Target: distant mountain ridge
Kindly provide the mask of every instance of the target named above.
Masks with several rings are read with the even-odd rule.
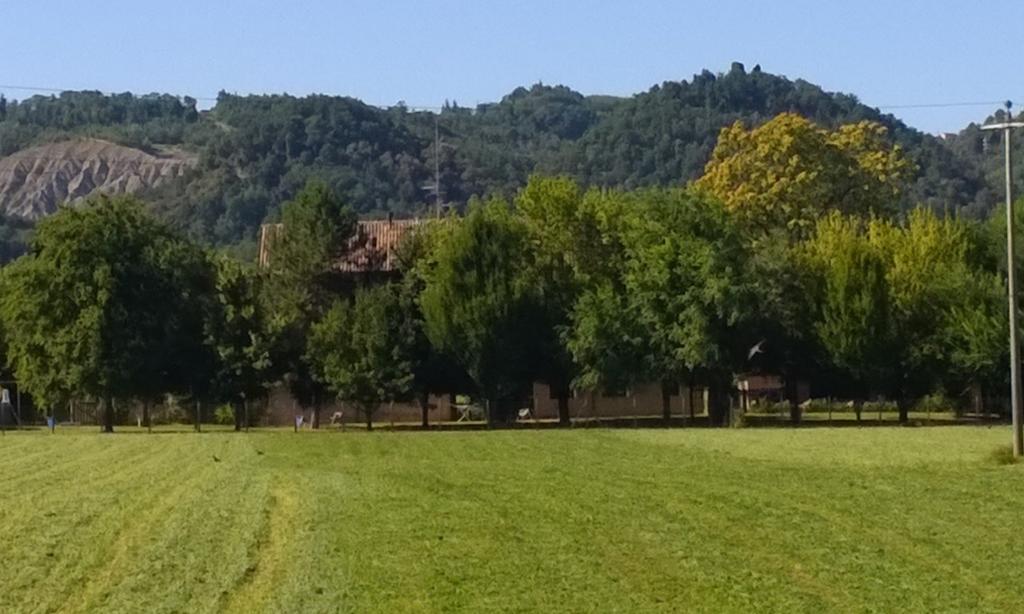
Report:
[[[518,88],[497,102],[467,108],[449,102],[438,114],[403,107],[377,108],[348,97],[267,95],[237,96],[221,92],[213,109],[198,113],[195,100],[165,95],[105,95],[95,92],[68,92],[0,105],[0,157],[0,169],[14,169],[0,176],[0,212],[33,218],[53,211],[61,197],[79,197],[89,188],[138,192],[158,214],[203,241],[214,244],[254,243],[260,223],[276,220],[278,207],[312,177],[322,178],[364,217],[407,216],[427,211],[436,200],[435,155],[442,201],[459,208],[474,196],[514,193],[532,172],[567,174],[587,185],[630,188],[683,183],[699,177],[722,128],[739,119],[753,126],[783,112],[794,112],[827,126],[867,119],[882,122],[919,169],[903,206],[918,204],[980,215],[995,201],[983,154],[920,132],[846,94],[828,92],[802,80],[793,80],[736,63],[725,73],[702,72],[688,81],[668,81],[631,97],[585,96],[564,86],[537,85]],[[23,167],[11,160],[30,147],[82,137],[100,138],[129,148],[115,173],[87,149],[72,149],[79,160],[39,172],[61,176],[55,185],[29,189],[10,185]],[[183,153],[188,162],[140,157],[170,146]],[[435,129],[441,134],[442,147],[435,149]]]

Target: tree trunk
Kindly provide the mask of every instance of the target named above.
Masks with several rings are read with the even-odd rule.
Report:
[[[569,391],[564,389],[559,392],[557,401],[558,405],[558,413],[559,425],[565,427],[571,426],[571,421],[569,405]]]
[[[243,402],[244,406],[244,420],[245,432],[248,432],[250,424],[249,413],[249,401],[247,397]]]
[[[510,410],[511,405],[508,399],[503,399],[499,397],[495,397],[488,400],[486,410],[488,427],[493,428],[509,426],[510,423],[514,421],[514,411]]]
[[[151,412],[150,403],[148,400],[143,403],[143,424],[147,429],[148,432],[151,432],[152,423],[151,418]]]
[[[488,428],[494,428],[497,424],[497,418],[498,404],[496,399],[488,397],[485,402],[486,406],[485,407],[486,417]]]
[[[314,398],[314,404],[312,409],[311,422],[311,428],[314,430],[318,430],[320,427],[320,423],[321,405],[319,397]]]
[[[196,400],[195,425],[195,432],[201,432],[201,400]]]
[[[714,426],[729,426],[731,422],[731,400],[729,394],[728,385],[716,377],[712,377],[708,385],[708,406],[709,423]]]
[[[234,424],[234,431],[239,433],[242,429],[243,421],[243,410],[242,403],[236,400],[233,404]]]
[[[367,432],[372,431],[373,427],[372,423],[373,411],[369,408],[364,408],[364,414]]]
[[[114,403],[112,398],[108,396],[103,401],[103,427],[102,431],[105,433],[114,433]]]
[[[421,391],[419,395],[419,401],[421,412],[421,427],[425,429],[429,428],[429,393],[425,391]]]
[[[695,414],[694,395],[694,383],[691,377],[688,383],[688,395],[689,411],[691,420],[695,419],[696,413]]]
[[[898,420],[901,425],[907,424],[909,420],[909,410],[908,387],[905,375],[900,377],[896,385],[895,396],[897,402]]]
[[[791,371],[785,374],[785,390],[786,398],[789,404],[790,410],[790,423],[795,426],[799,424],[801,420],[801,414],[798,396],[798,381],[796,377]]]
[[[668,383],[662,383],[662,416],[665,427],[669,425],[671,420],[671,391]]]
[[[970,385],[971,397],[971,406],[973,411],[977,416],[978,418],[982,418],[984,413],[983,390],[980,383],[974,382]]]

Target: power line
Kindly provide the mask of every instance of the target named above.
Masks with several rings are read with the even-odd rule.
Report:
[[[42,87],[24,86],[12,85],[0,84],[0,89],[13,90],[32,91],[36,91],[59,92],[66,91],[58,88],[48,88]]]
[[[941,108],[964,107],[974,107],[998,105],[1003,105],[1006,101],[981,101],[977,102],[952,102],[930,103],[899,104],[891,105],[882,105],[875,107],[879,109],[903,109],[926,108]]]

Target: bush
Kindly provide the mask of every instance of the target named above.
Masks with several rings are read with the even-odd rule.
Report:
[[[914,410],[920,412],[934,412],[932,413],[954,411],[957,404],[942,393],[934,393],[923,397],[915,404]]]
[[[156,425],[161,424],[188,424],[194,422],[195,418],[194,402],[186,397],[180,397],[173,395],[166,395],[161,403],[154,404],[151,410],[151,416],[152,424]]]
[[[214,413],[214,419],[217,424],[226,425],[234,424],[235,417],[234,416],[234,411],[230,405],[225,404],[218,407],[217,408]]]
[[[862,411],[864,415],[884,413],[896,413],[898,410],[897,406],[894,402],[883,400],[879,401],[864,402]]]
[[[803,413],[828,413],[832,409],[838,411],[841,409],[827,399],[809,399],[803,403],[801,408]]]
[[[788,415],[790,410],[788,401],[778,401],[759,400],[751,402],[748,413],[752,413],[772,415]]]

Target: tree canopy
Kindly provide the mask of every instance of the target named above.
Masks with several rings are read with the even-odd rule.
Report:
[[[474,381],[479,391],[490,403],[488,419],[496,423],[510,420],[512,405],[524,395],[535,373],[533,352],[546,333],[540,298],[528,274],[531,268],[527,228],[503,201],[477,204],[436,249],[434,267],[427,272],[426,283],[420,298],[427,336],[434,346],[454,357]]]
[[[355,215],[323,182],[311,181],[294,199],[283,206],[283,227],[273,236],[267,281],[263,287],[270,314],[272,331],[277,341],[275,348],[277,366],[284,372],[291,391],[303,406],[314,408],[314,426],[318,426],[319,406],[328,398],[323,380],[315,376],[314,367],[309,360],[308,344],[310,329],[330,308],[345,285],[345,280],[337,271],[337,260],[345,251],[356,229]]]
[[[339,301],[311,328],[308,360],[314,367],[316,377],[341,399],[355,403],[362,411],[368,429],[372,428],[373,416],[380,404],[410,397],[414,379],[411,344],[413,339],[412,322],[401,301],[398,288],[388,284],[357,290],[352,302]]]
[[[212,276],[204,253],[144,213],[141,203],[133,199],[98,197],[79,209],[65,209],[40,224],[29,253],[4,269],[0,314],[8,345],[8,359],[23,387],[45,405],[56,403],[72,393],[104,400],[106,428],[113,429],[113,399],[149,398],[161,392],[184,392],[202,386],[212,360],[204,339],[206,300],[212,288]]]
[[[783,228],[796,235],[805,235],[827,211],[837,210],[849,215],[865,216],[890,210],[899,202],[902,189],[911,169],[899,146],[893,146],[887,141],[885,126],[867,121],[842,126],[831,132],[795,114],[784,113],[749,131],[740,121],[723,130],[704,174],[697,182],[698,186],[718,198],[741,218],[741,223],[752,229]]]
[[[281,374],[276,369],[273,359],[278,340],[274,336],[281,331],[274,328],[264,296],[263,285],[266,278],[260,271],[222,256],[216,260],[215,300],[208,318],[207,330],[208,342],[215,353],[216,358],[212,380],[213,395],[220,400],[231,404],[234,410],[236,430],[243,425],[244,405],[251,400],[260,398]]]

